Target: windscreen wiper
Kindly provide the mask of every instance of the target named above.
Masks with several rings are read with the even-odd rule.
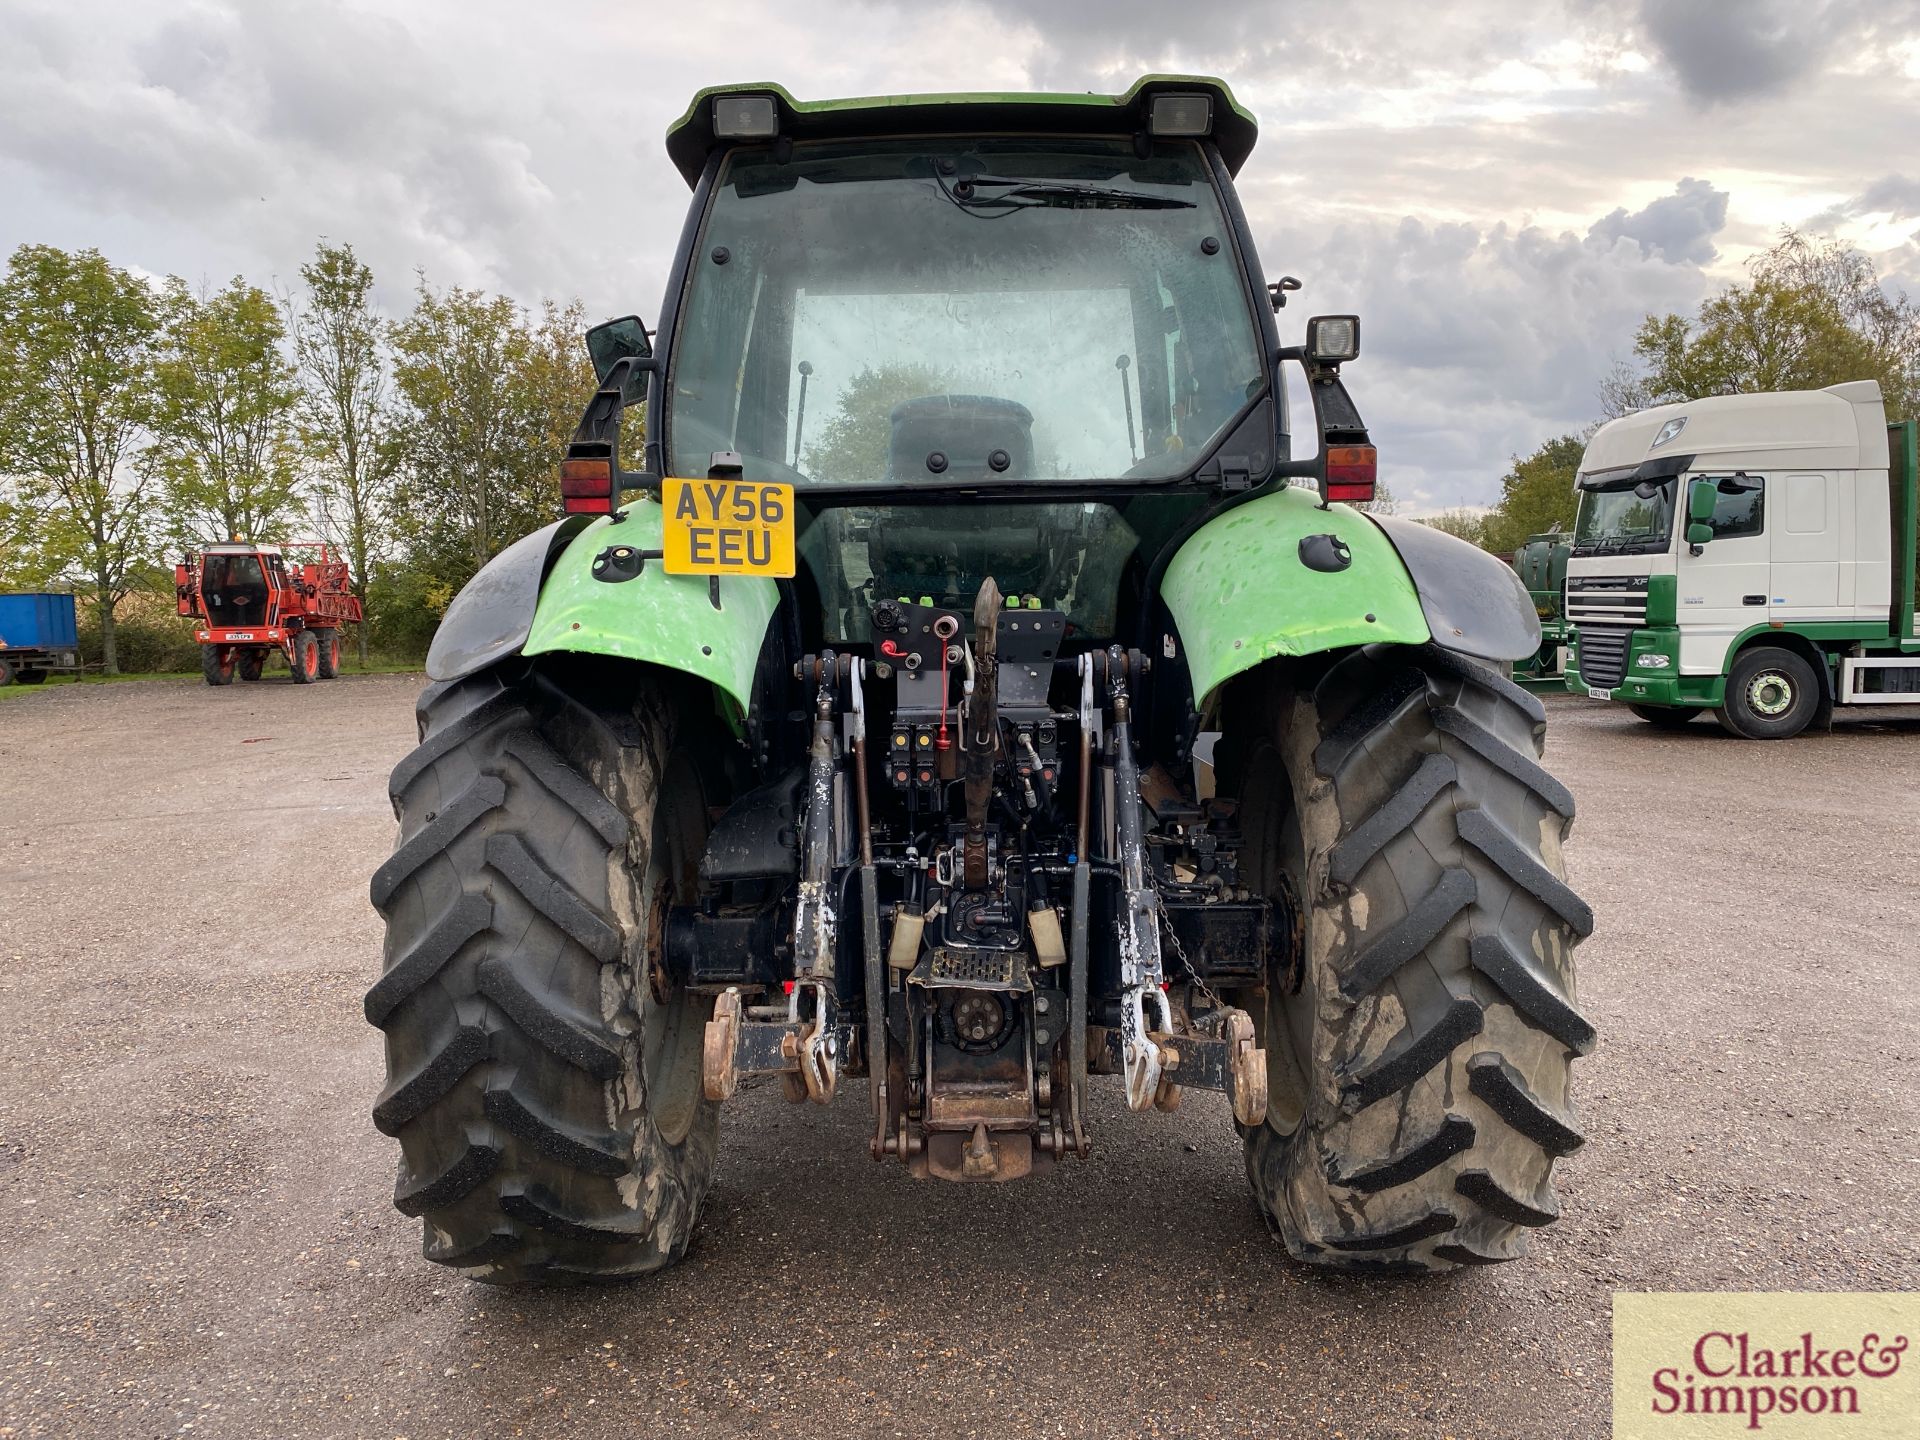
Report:
[[[956,205],[966,210],[1006,213],[1019,209],[1032,208],[1155,209],[1195,208],[1195,202],[1129,190],[1055,181],[984,175],[965,176],[950,183],[943,179],[939,181],[943,194]]]

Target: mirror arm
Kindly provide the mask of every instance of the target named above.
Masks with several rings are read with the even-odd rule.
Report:
[[[1306,375],[1318,439],[1317,453],[1309,459],[1278,461],[1271,472],[1275,478],[1313,478],[1323,510],[1330,505],[1326,467],[1329,450],[1334,446],[1367,445],[1371,443],[1366,426],[1343,383],[1338,362],[1317,361],[1310,358],[1304,346],[1286,346],[1275,351],[1276,365],[1291,360],[1300,363]]]
[[[611,468],[615,494],[658,486],[659,476],[645,471],[629,471],[622,468],[620,454],[621,419],[625,406],[624,393],[629,375],[632,371],[658,372],[658,362],[653,358],[624,357],[612,366],[600,387],[590,399],[566,449],[566,460],[604,460]]]

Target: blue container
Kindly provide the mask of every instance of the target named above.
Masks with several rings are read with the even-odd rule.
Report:
[[[18,651],[53,652],[78,650],[75,598],[70,594],[44,593],[0,595],[0,655]]]

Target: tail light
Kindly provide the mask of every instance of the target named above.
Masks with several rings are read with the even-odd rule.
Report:
[[[1326,468],[1326,499],[1354,503],[1372,501],[1375,495],[1377,471],[1377,451],[1373,445],[1337,446],[1328,448]]]
[[[612,508],[613,492],[612,466],[608,459],[564,460],[561,465],[561,491],[565,513],[608,514]]]

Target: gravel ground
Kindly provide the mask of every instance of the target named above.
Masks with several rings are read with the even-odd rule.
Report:
[[[1730,741],[1708,722],[1665,736],[1613,707],[1556,699],[1549,762],[1580,799],[1571,863],[1599,923],[1581,954],[1584,1002],[1603,1044],[1580,1071],[1588,1145],[1557,1172],[1565,1216],[1521,1263],[1411,1282],[1329,1277],[1290,1263],[1254,1214],[1225,1106],[1192,1099],[1179,1116],[1129,1116],[1105,1081],[1094,1106],[1095,1158],[1007,1188],[915,1184],[867,1159],[861,1088],[827,1112],[750,1092],[725,1117],[721,1166],[693,1255],[679,1268],[632,1288],[564,1293],[503,1292],[469,1284],[420,1261],[416,1225],[389,1207],[395,1149],[367,1121],[382,1062],[359,998],[377,971],[380,938],[365,882],[393,838],[383,780],[411,743],[414,676],[208,689],[194,682],[50,688],[0,705],[7,816],[0,834],[0,1120],[0,1436],[1008,1435],[1604,1436],[1609,1426],[1609,1295],[1616,1289],[1908,1289],[1920,1286],[1920,1017],[1913,937],[1920,928],[1920,719],[1849,716],[1832,733],[1769,746]]]

